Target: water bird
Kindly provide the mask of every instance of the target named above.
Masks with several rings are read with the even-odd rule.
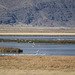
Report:
[[[34,47],[33,45],[32,47]]]
[[[29,41],[29,43],[31,42],[33,41]]]
[[[36,55],[38,55],[40,50],[37,50],[36,53]]]
[[[34,41],[33,44],[34,45],[35,45]]]

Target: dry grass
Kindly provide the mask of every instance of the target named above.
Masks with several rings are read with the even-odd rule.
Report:
[[[14,26],[10,26],[4,25],[6,26],[0,26],[0,35],[75,35],[75,27],[25,27],[19,26],[21,27],[17,26],[18,27]]]
[[[68,69],[72,70],[75,69],[75,56],[1,56],[0,59],[0,68],[3,67],[1,68],[11,69],[15,69],[13,68],[18,69],[22,69],[20,70],[24,69],[22,70],[27,69],[34,69],[32,70],[36,69],[34,70],[39,69],[47,70],[56,69],[60,69],[58,70],[63,69]]]
[[[6,26],[0,26],[0,33],[7,33],[5,32],[10,33],[75,33],[75,27],[25,27],[19,26],[21,27],[17,26],[18,27],[14,26],[8,26],[4,25]]]
[[[47,75],[45,74],[50,75],[64,75],[62,74],[67,75],[75,75],[75,71],[74,73],[75,69],[75,56],[30,56],[24,55],[26,56],[0,56],[0,75],[5,75],[3,74],[10,75],[14,75],[12,74],[17,75]]]

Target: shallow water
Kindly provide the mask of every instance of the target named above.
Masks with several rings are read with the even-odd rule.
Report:
[[[44,40],[75,40],[75,36],[0,36],[0,39],[31,39]]]
[[[24,43],[10,42],[11,43],[7,42],[0,42],[0,47],[10,47],[23,49],[23,53],[17,54],[6,54],[0,53],[0,55],[68,55],[75,56],[75,44],[59,44],[61,45],[57,44],[43,43]]]

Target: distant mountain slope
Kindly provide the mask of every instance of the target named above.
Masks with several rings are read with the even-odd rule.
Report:
[[[75,0],[0,0],[0,24],[11,24],[9,25],[13,24],[17,24],[21,23],[26,24],[30,24],[34,26],[49,26],[53,27],[56,26],[54,27],[59,26],[63,26],[67,27],[65,26],[71,27],[75,26]]]

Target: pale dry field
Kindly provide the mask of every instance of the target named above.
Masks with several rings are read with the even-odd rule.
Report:
[[[8,26],[4,25],[6,26],[0,26],[0,33],[4,33],[6,32],[10,33],[8,32],[15,33],[19,33],[17,32],[22,33],[22,32],[25,33],[44,33],[42,32],[47,33],[56,33],[54,32],[59,33],[57,32],[62,33],[66,33],[64,32],[69,33],[75,33],[75,27],[23,27],[19,26],[21,27],[17,26],[18,27],[14,26]]]
[[[6,26],[0,26],[0,35],[75,35],[75,27],[26,27],[16,26],[18,27],[14,26],[10,26],[4,25]]]
[[[0,56],[0,75],[75,75],[75,56],[32,56],[27,55],[23,56]]]
[[[31,34],[31,36],[35,35],[36,37],[38,35],[49,36],[55,35],[58,36],[56,35],[61,36],[75,36],[75,33],[0,33],[0,35],[21,35],[19,36],[28,35],[30,36]]]

